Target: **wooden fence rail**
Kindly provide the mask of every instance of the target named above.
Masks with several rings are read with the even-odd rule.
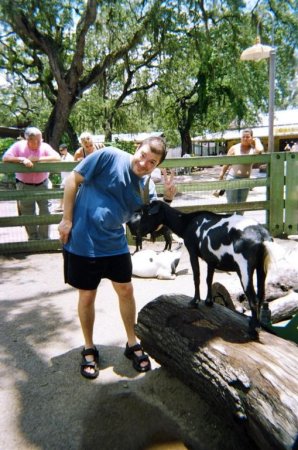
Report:
[[[183,211],[188,212],[194,210],[211,210],[217,212],[254,211],[266,211],[266,217],[265,224],[274,236],[298,234],[298,153],[278,153],[235,157],[221,156],[166,159],[161,166],[169,169],[192,168],[192,174],[187,177],[176,177],[180,200],[174,206]],[[13,214],[8,214],[4,206],[9,203],[18,201],[27,197],[29,191],[16,191],[14,182],[10,180],[15,172],[29,172],[33,170],[19,164],[7,163],[0,163],[0,254],[61,250],[61,245],[57,236],[48,240],[28,241],[24,238],[4,239],[4,230],[31,224],[42,224],[57,225],[61,219],[61,214],[57,214],[34,216],[18,216],[17,212]],[[230,181],[206,180],[201,181],[199,169],[210,168],[218,168],[218,175],[220,170],[220,166],[227,163],[236,164],[241,163],[265,165],[267,169],[264,177]],[[216,189],[234,188],[264,188],[264,196],[260,200],[255,199],[239,204],[227,204],[216,199],[207,193]],[[39,163],[34,166],[34,172],[41,172],[48,171],[52,174],[59,174],[66,171],[71,171],[78,163],[68,162],[60,162],[56,163]],[[63,190],[54,185],[53,188],[46,191],[37,189],[29,193],[36,199],[48,199],[53,200],[62,198]],[[190,203],[184,200],[186,194],[190,194],[194,200]],[[157,184],[157,192],[162,194],[162,184]],[[202,202],[202,193],[207,196]],[[128,233],[128,239],[131,244],[131,237]],[[208,202],[208,198],[213,201]]]

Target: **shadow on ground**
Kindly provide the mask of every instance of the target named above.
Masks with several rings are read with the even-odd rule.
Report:
[[[223,419],[217,416],[200,397],[163,369],[158,368],[144,375],[138,375],[123,354],[124,348],[116,346],[98,346],[101,358],[99,378],[93,381],[82,378],[79,372],[80,354],[81,348],[78,347],[47,360],[38,349],[47,346],[51,340],[67,334],[72,325],[70,321],[64,319],[57,309],[40,307],[40,299],[12,300],[1,302],[0,334],[1,338],[1,402],[3,410],[1,421],[1,448],[12,449],[59,449],[142,450],[154,442],[177,441],[183,442],[187,448],[200,450],[246,448],[246,443],[242,438],[232,433],[233,424],[224,423]],[[11,424],[11,411],[15,422]]]

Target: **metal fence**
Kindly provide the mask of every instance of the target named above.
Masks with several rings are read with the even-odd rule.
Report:
[[[218,213],[240,211],[252,215],[260,222],[266,225],[273,236],[285,236],[298,234],[298,153],[290,153],[283,152],[270,154],[239,156],[217,156],[207,157],[166,159],[161,166],[170,169],[174,169],[178,175],[174,178],[179,192],[171,205],[187,213],[194,210],[211,210]],[[17,191],[13,180],[14,172],[28,172],[32,170],[18,164],[0,162],[0,254],[19,253],[29,253],[61,250],[61,246],[58,236],[57,225],[61,219],[61,213],[55,213],[55,207],[63,195],[63,190],[54,184],[52,189],[46,190],[35,189],[29,194],[35,199],[48,199],[52,202],[51,214],[32,216],[18,215],[17,201],[26,198],[28,191]],[[253,170],[253,176],[249,179],[225,181],[218,181],[220,166],[224,164],[238,164],[253,163],[255,167],[267,167],[263,173],[258,168]],[[249,188],[250,192],[246,202],[238,204],[227,204],[224,196],[216,198],[212,194],[215,189]],[[50,224],[50,239],[28,241],[24,226],[31,224]],[[77,163],[58,162],[60,163],[42,163],[34,165],[34,172],[41,172],[48,171],[52,174],[59,174],[66,171],[71,171]],[[163,185],[157,182],[157,192],[162,195]],[[130,234],[127,240],[132,243]]]

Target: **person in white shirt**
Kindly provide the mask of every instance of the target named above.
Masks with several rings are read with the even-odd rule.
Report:
[[[228,151],[227,156],[236,156],[254,154],[259,154],[263,152],[264,148],[261,142],[258,138],[253,138],[253,131],[250,129],[246,129],[242,131],[241,142],[232,146]],[[220,173],[219,179],[222,180],[226,175],[226,180],[233,180],[237,179],[250,178],[253,164],[237,164],[235,165],[224,165]],[[244,188],[240,189],[227,189],[226,191],[227,203],[241,203],[246,201],[249,193],[249,188]]]

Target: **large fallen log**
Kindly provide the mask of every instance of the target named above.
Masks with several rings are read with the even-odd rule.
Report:
[[[208,307],[202,301],[197,309],[189,307],[190,297],[183,295],[169,295],[159,297],[145,306],[139,313],[136,328],[136,332],[147,352],[158,362],[216,406],[217,410],[236,419],[236,424],[246,432],[261,450],[290,449],[297,448],[298,416],[298,345],[285,340],[261,330],[258,341],[252,341],[248,334],[248,318],[221,305],[214,304],[212,308]]]
[[[298,313],[298,292],[292,291],[285,296],[275,300],[271,301],[269,305],[271,313],[272,323],[277,323],[289,319],[293,316]]]

